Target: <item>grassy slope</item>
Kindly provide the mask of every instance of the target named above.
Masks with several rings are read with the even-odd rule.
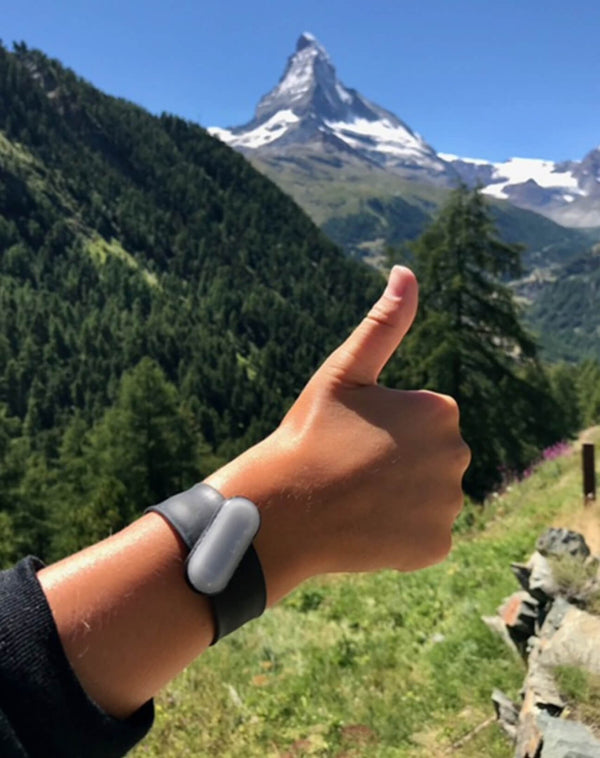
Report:
[[[479,619],[493,613],[502,599],[518,588],[509,568],[509,562],[524,559],[532,552],[537,535],[549,524],[569,525],[581,518],[579,455],[572,455],[542,465],[530,478],[494,500],[484,514],[466,509],[461,517],[453,552],[444,564],[409,576],[386,571],[375,575],[340,576],[316,580],[301,587],[280,606],[207,653],[191,667],[157,700],[157,723],[152,734],[134,755],[173,758],[184,756],[261,756],[417,757],[445,755],[450,746],[494,714],[489,697],[495,686],[516,698],[525,669]],[[493,722],[451,754],[466,757],[509,758],[514,750]]]
[[[311,173],[299,171],[296,165],[286,165],[280,162],[270,164],[254,158],[251,163],[295,199],[320,227],[332,217],[344,217],[362,210],[366,201],[375,198],[385,199],[395,196],[399,196],[419,206],[433,210],[445,201],[447,190],[430,185],[422,185],[376,169],[371,170],[350,165],[342,168],[321,167],[316,171]]]
[[[253,165],[270,178],[296,201],[318,225],[326,229],[334,241],[348,251],[375,248],[383,249],[386,243],[395,246],[418,235],[422,229],[414,230],[420,213],[431,215],[447,200],[448,189],[407,180],[378,169],[367,169],[363,166],[350,164],[334,167],[307,161],[303,171],[297,164],[274,160],[270,162],[252,157]],[[600,237],[600,228],[586,230],[566,228],[539,214],[517,208],[506,201],[490,200],[500,235],[508,242],[522,243],[527,249],[524,259],[527,270],[536,266],[543,267],[581,255]],[[373,238],[373,231],[334,233],[327,223],[333,220],[352,223],[357,215],[365,213],[372,218],[378,229]],[[399,210],[392,205],[395,198],[403,199],[409,206]],[[381,213],[371,206],[372,201],[378,201],[384,207]],[[420,223],[427,223],[424,217]]]

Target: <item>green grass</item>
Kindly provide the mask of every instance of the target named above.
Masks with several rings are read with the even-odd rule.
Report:
[[[85,246],[88,253],[96,263],[101,265],[105,263],[108,257],[115,257],[122,261],[130,268],[135,269],[140,269],[139,265],[134,256],[124,249],[119,240],[112,238],[109,242],[96,233],[91,233],[87,239]],[[158,281],[155,274],[142,268],[141,273],[144,279],[149,286],[157,286]]]
[[[0,165],[23,181],[31,195],[43,204],[50,203],[60,208],[66,221],[77,231],[83,228],[78,216],[76,203],[66,188],[64,179],[59,171],[50,169],[20,143],[9,140],[4,133],[0,130]]]
[[[0,162],[4,167],[24,180],[34,196],[46,193],[52,194],[54,190],[50,186],[47,168],[31,154],[22,144],[9,140],[4,133],[0,130]]]
[[[4,133],[0,130],[0,155],[3,161],[10,162],[11,165],[30,166],[35,165],[36,161],[29,151],[19,143],[14,142],[8,139]]]
[[[568,714],[569,718],[579,720],[588,725],[596,734],[600,736],[600,676],[594,675],[580,668],[572,666],[559,666],[554,669],[554,675],[560,692],[567,702]]]
[[[524,666],[483,623],[480,616],[493,614],[504,597],[518,589],[508,564],[529,557],[539,533],[551,523],[566,523],[579,508],[579,457],[573,455],[543,465],[529,479],[496,498],[481,514],[469,506],[460,521],[453,551],[443,564],[418,573],[383,572],[373,575],[343,575],[315,580],[302,586],[279,606],[203,655],[157,699],[157,720],[153,732],[134,755],[167,758],[185,756],[344,756],[378,758],[440,756],[494,714],[489,695],[496,686],[516,699],[524,674]],[[493,722],[450,754],[463,757],[510,758],[514,749]]]
[[[582,603],[588,612],[600,614],[600,590],[595,580],[599,573],[599,568],[596,562],[585,562],[579,557],[565,555],[560,557],[550,557],[549,561],[552,569],[552,573],[563,596],[575,599]]]
[[[363,166],[350,164],[341,168],[319,166],[309,177],[294,164],[289,165],[279,161],[273,165],[255,158],[252,162],[255,167],[270,178],[296,201],[319,226],[335,215],[341,217],[362,211],[365,201],[375,198],[386,199],[398,196],[421,207],[434,209],[443,203],[449,190],[431,185],[423,185],[377,169],[367,169]]]

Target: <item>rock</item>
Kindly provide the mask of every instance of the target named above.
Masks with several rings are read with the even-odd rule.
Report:
[[[515,758],[600,758],[600,741],[585,725],[564,719],[566,705],[555,681],[554,670],[559,665],[576,666],[600,676],[600,617],[581,610],[572,603],[578,598],[562,596],[548,557],[576,558],[583,570],[590,563],[589,579],[580,592],[582,604],[600,587],[600,575],[594,570],[597,563],[581,534],[564,529],[550,529],[538,539],[537,550],[526,564],[514,563],[511,567],[523,589],[506,599],[495,617],[484,619],[490,628],[500,632],[520,653],[527,661],[527,672],[521,693],[522,703],[520,710],[504,693],[495,690],[492,697],[500,725],[515,742]]]
[[[525,658],[528,638],[535,634],[536,623],[539,617],[540,609],[538,601],[525,591],[519,591],[507,598],[499,610],[499,616],[504,621],[510,637],[520,652]]]
[[[508,698],[502,691],[495,689],[492,694],[492,699],[496,712],[499,723],[504,732],[514,741],[516,741],[517,727],[520,709],[518,705]]]
[[[587,727],[580,723],[560,718],[555,718],[544,712],[540,712],[537,717],[537,723],[542,736],[542,747],[540,758],[600,758],[600,742]]]
[[[504,622],[500,616],[496,615],[497,616],[483,616],[482,620],[493,633],[498,634],[514,654],[520,658],[522,657],[522,654],[512,639]]]
[[[526,564],[521,564],[516,562],[511,564],[511,569],[519,582],[521,586],[525,591],[529,591],[529,578],[531,574],[531,568]]]
[[[537,551],[532,555],[528,564],[530,571],[528,586],[528,590],[530,594],[542,603],[552,599],[559,593],[559,587],[554,577],[551,566],[547,558]]]
[[[540,636],[544,638],[549,638],[553,636],[555,632],[559,629],[566,615],[571,610],[572,606],[567,600],[561,597],[557,597],[554,601],[549,612],[546,617],[540,632]]]
[[[574,556],[579,556],[583,559],[587,558],[590,554],[590,550],[583,536],[577,532],[561,528],[549,528],[545,533],[540,536],[537,542],[536,547],[541,554],[546,557],[550,556],[559,557],[566,555]]]
[[[535,712],[542,709],[554,715],[560,715],[564,709],[566,704],[562,698],[555,681],[552,667],[546,663],[543,657],[545,650],[543,642],[536,639],[531,650],[528,662],[528,671],[524,683],[522,692],[524,697],[523,710]]]
[[[568,741],[562,725],[571,723],[557,717],[562,713],[566,705],[560,694],[553,675],[554,668],[559,665],[579,666],[592,673],[600,674],[600,617],[585,612],[573,606],[563,598],[558,597],[554,602],[542,626],[538,637],[530,637],[529,645],[528,669],[523,688],[523,702],[518,722],[516,740],[516,758],[588,758],[600,758],[600,752],[585,752],[591,746],[598,751],[598,747],[587,738],[578,743],[579,738]],[[548,725],[549,733],[545,733],[541,725]],[[592,734],[586,728],[579,735]]]
[[[541,731],[536,720],[536,712],[530,708],[526,709],[524,704],[520,713],[517,729],[515,753],[515,758],[539,758],[542,744],[542,740]]]
[[[565,603],[568,607],[562,616],[558,627],[543,647],[540,657],[541,663],[547,667],[555,667],[561,665],[578,666],[595,675],[600,675],[600,616],[591,614]],[[547,619],[542,630],[546,628]]]
[[[542,734],[537,721],[538,714],[543,710],[557,715],[561,713],[565,706],[552,674],[552,668],[544,664],[542,657],[544,651],[557,631],[571,606],[563,598],[556,598],[539,632],[539,636],[532,636],[529,641],[528,667],[522,690],[523,701],[517,728],[515,758],[539,758],[542,744]]]

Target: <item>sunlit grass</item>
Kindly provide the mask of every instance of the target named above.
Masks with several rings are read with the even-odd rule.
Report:
[[[88,253],[97,264],[103,265],[109,257],[114,257],[125,263],[129,268],[139,270],[140,267],[133,255],[124,249],[119,240],[112,238],[109,242],[96,233],[92,233],[86,240],[85,247]],[[144,269],[141,269],[141,274],[148,285],[153,286],[157,286],[158,281],[155,274]]]
[[[495,686],[517,699],[525,667],[483,623],[480,616],[493,614],[504,597],[518,589],[508,564],[528,558],[537,537],[551,522],[562,521],[566,526],[581,507],[579,455],[575,453],[543,464],[524,482],[512,486],[469,519],[467,508],[451,556],[439,566],[413,574],[340,575],[305,583],[281,605],[202,656],[157,701],[157,721],[153,732],[134,754],[160,757],[201,756],[296,756],[411,757],[445,755],[450,748],[493,715],[490,695]],[[492,722],[449,754],[465,757],[510,758],[514,748]]]
[[[567,710],[570,717],[581,721],[592,729],[596,735],[600,736],[600,677],[575,666],[559,666],[554,669],[554,673],[561,695],[567,700]]]

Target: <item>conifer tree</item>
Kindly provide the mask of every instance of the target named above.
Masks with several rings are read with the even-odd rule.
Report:
[[[520,250],[518,246],[506,244],[497,237],[483,197],[478,191],[461,186],[454,191],[434,222],[414,244],[415,268],[420,282],[421,312],[407,346],[410,371],[414,383],[452,396],[459,402],[463,435],[472,448],[473,460],[465,479],[465,490],[476,499],[480,499],[501,481],[504,470],[517,472],[526,466],[542,447],[562,435],[556,420],[561,418],[536,357],[536,345],[520,324],[518,310],[510,289],[501,279],[518,275],[520,268]],[[555,410],[553,424],[549,422]]]
[[[580,365],[576,382],[579,398],[579,402],[584,426],[596,424],[600,421],[600,365],[596,360],[587,359]]]
[[[168,382],[159,366],[149,358],[144,358],[135,368],[123,375],[116,401],[93,428],[87,433],[82,417],[75,416],[62,439],[57,482],[49,498],[52,505],[52,557],[57,558],[121,528],[141,514],[144,508],[190,486],[198,475],[197,456],[201,444],[193,437],[190,416],[181,409],[177,389]]]
[[[188,484],[194,473],[195,444],[185,419],[180,412],[178,394],[175,387],[167,381],[160,367],[151,358],[144,358],[135,368],[124,374],[116,403],[105,414],[90,434],[90,444],[100,472],[121,482],[125,489],[124,493],[132,509],[131,514],[124,514],[127,519],[135,514],[136,509],[160,500]]]

